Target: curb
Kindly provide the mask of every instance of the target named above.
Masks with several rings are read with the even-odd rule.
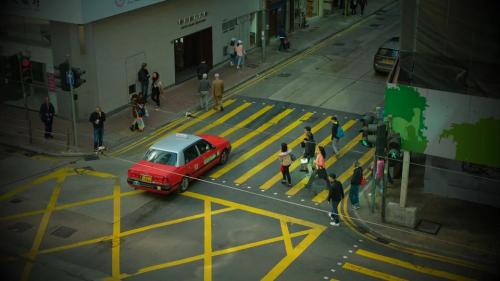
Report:
[[[240,81],[236,84],[226,90],[227,93],[247,82],[260,76],[266,72],[279,65],[302,54],[310,48],[336,35],[345,31],[354,25],[366,20],[378,12],[398,2],[397,0],[390,2],[369,14],[367,14],[350,24],[341,29],[328,34],[322,38],[311,41],[311,43],[303,48],[293,53],[289,56],[283,58],[269,65],[269,67],[259,72]],[[42,154],[54,157],[81,157],[95,154],[92,152],[50,152],[42,149],[24,145],[16,145],[0,142],[8,146],[18,148],[40,154]],[[161,125],[154,127],[148,134],[152,133],[182,117],[186,111],[195,112],[199,107],[195,105],[183,110],[185,111],[174,114],[171,118]],[[130,144],[144,137],[145,136],[130,136],[132,137],[122,139],[117,146],[109,145],[108,148],[110,151],[117,150]],[[223,97],[223,101],[235,95],[230,93]],[[219,64],[223,65],[224,63]]]
[[[366,223],[364,219],[359,215],[357,211],[347,208],[347,214],[355,219],[353,221],[353,227],[362,235],[371,234],[376,241],[383,244],[388,244],[393,243],[402,246],[406,246],[418,249],[423,249],[435,254],[447,256],[481,264],[488,269],[489,272],[494,273],[495,265],[491,263],[492,257],[490,254],[486,253],[481,254],[475,251],[465,249],[470,253],[464,253],[464,249],[453,245],[449,244],[445,250],[433,246],[432,244],[415,242],[394,237],[381,231],[374,230],[374,228],[370,226],[370,223]],[[459,251],[455,251],[452,249],[459,249]],[[413,231],[413,229],[408,229],[409,231]],[[381,224],[385,225],[388,223],[383,223]],[[474,255],[470,255],[471,251]]]

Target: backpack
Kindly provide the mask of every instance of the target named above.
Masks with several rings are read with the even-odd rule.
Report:
[[[337,135],[335,135],[339,138],[340,138],[344,137],[345,133],[342,127],[340,125],[337,129]]]

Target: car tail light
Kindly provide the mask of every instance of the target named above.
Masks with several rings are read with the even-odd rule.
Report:
[[[155,183],[159,183],[163,184],[165,181],[165,177],[161,176],[153,176],[153,182]]]

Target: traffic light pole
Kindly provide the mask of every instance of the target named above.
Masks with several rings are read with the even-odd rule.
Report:
[[[18,56],[19,65],[20,79],[21,87],[24,100],[25,114],[28,125],[28,131],[29,143],[31,144],[33,143],[32,130],[32,126],[29,113],[27,96],[26,92],[26,88],[22,67],[22,53],[19,53]]]
[[[72,117],[72,125],[73,137],[73,141],[75,148],[78,144],[77,139],[77,133],[76,116],[76,112],[75,99],[73,85],[74,81],[74,77],[72,77],[69,82],[71,99]],[[69,70],[66,74],[65,80],[66,78],[67,80],[69,75],[72,71],[71,62],[71,59],[69,55],[68,57]]]

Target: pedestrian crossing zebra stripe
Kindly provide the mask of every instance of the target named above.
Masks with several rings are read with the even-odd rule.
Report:
[[[231,170],[243,162],[249,159],[254,155],[286,134],[309,119],[314,113],[308,112],[292,123],[290,124],[282,130],[268,138],[263,142],[252,149],[248,151],[238,158],[230,162],[226,165],[214,173],[211,177],[218,178]]]
[[[267,105],[255,113],[250,116],[246,118],[243,121],[228,129],[219,135],[221,137],[226,137],[238,130],[242,128],[243,128],[262,115],[270,110],[275,106],[271,105]]]
[[[195,134],[201,134],[215,127],[224,123],[228,120],[247,108],[253,104],[251,103],[246,102],[248,103],[244,103],[239,106],[215,121],[210,123],[210,124],[198,130]]]
[[[260,186],[261,189],[266,190],[270,188],[275,184],[279,182],[282,177],[281,173],[279,172],[278,172],[270,179]],[[352,127],[357,122],[354,120],[349,120],[341,127],[346,131]],[[300,161],[295,161],[289,168],[290,173],[296,169],[296,168],[300,166]],[[341,149],[342,150],[338,153],[340,154],[341,153],[345,154],[346,151]],[[302,137],[301,136],[300,141],[302,141]],[[348,145],[345,146],[349,146],[349,143]],[[353,147],[354,145],[350,146]],[[330,119],[329,117],[328,120]],[[289,194],[292,195],[294,194]]]

